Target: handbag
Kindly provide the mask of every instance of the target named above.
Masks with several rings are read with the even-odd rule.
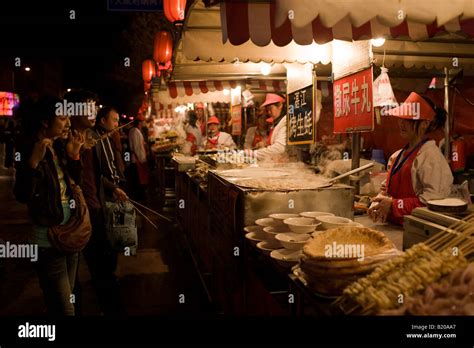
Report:
[[[129,248],[130,255],[136,255],[138,241],[136,219],[136,214],[134,206],[128,201],[124,202],[114,202],[106,201],[105,217],[106,223],[106,234],[113,249],[120,252],[124,252],[125,248]]]
[[[71,178],[67,177],[71,188],[72,194],[75,204],[74,212],[65,224],[50,226],[48,230],[48,237],[52,245],[61,251],[71,253],[80,252],[88,243],[91,236],[92,230],[89,213],[84,196],[81,189]]]

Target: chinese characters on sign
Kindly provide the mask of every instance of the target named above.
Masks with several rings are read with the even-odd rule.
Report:
[[[368,131],[372,131],[374,127],[373,108],[373,74],[372,67],[369,68],[335,81],[333,88],[334,118],[334,133],[342,133]]]
[[[232,129],[232,135],[241,135],[242,123],[242,110],[241,105],[233,105],[231,109]]]
[[[314,116],[313,112],[314,108],[313,101],[313,84],[304,88],[288,94],[288,114],[287,118],[288,130],[288,144],[309,144],[314,143],[315,135]]]

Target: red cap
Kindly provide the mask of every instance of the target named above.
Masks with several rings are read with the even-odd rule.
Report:
[[[202,103],[197,103],[196,105],[196,109],[204,109],[204,104]]]
[[[389,110],[386,113],[386,115],[400,118],[404,119],[415,120],[425,120],[432,121],[436,113],[428,102],[422,97],[418,93],[412,92],[404,102],[404,103],[397,107]]]
[[[208,125],[212,124],[216,124],[220,125],[220,123],[219,119],[215,116],[211,116],[208,121],[207,123]]]
[[[264,102],[261,106],[262,107],[280,102],[282,103],[286,100],[284,98],[276,94],[272,93],[268,93]]]

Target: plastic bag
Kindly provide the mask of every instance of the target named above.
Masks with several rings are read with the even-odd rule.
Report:
[[[130,255],[136,255],[138,241],[135,209],[131,203],[127,201],[128,202],[106,202],[106,210],[105,214],[106,222],[106,234],[114,250],[122,252],[129,250]]]
[[[398,106],[398,104],[393,91],[388,74],[387,75],[388,69],[382,66],[381,70],[382,70],[381,74],[377,77],[373,83],[374,107],[381,107],[386,106],[393,107]]]

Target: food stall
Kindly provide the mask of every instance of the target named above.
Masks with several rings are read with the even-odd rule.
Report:
[[[224,168],[196,156],[191,172],[182,171],[185,162],[175,159],[178,214],[191,241],[202,276],[211,297],[225,313],[269,315],[377,314],[394,309],[380,293],[371,294],[363,288],[381,274],[379,269],[391,271],[397,263],[413,276],[405,281],[404,288],[396,286],[397,272],[385,282],[391,290],[389,301],[393,301],[394,288],[409,297],[454,272],[470,272],[472,233],[472,218],[468,207],[457,217],[427,208],[417,208],[405,220],[405,226],[374,223],[365,215],[354,215],[354,198],[359,197],[353,186],[330,182],[331,177],[316,174],[310,165],[276,164],[272,167],[229,164]],[[363,140],[380,131],[382,122],[375,124],[374,111],[369,108],[363,124],[341,123],[333,118],[338,106],[330,93],[324,94],[324,83],[337,91],[337,81],[358,72],[360,81],[372,81],[374,70],[386,64],[397,78],[424,79],[433,74],[449,79],[443,67],[451,63],[454,55],[469,75],[473,65],[472,40],[461,36],[473,37],[472,23],[462,17],[462,9],[441,19],[428,13],[426,18],[417,18],[409,5],[400,19],[374,17],[379,13],[397,10],[389,5],[373,4],[374,18],[331,16],[330,12],[298,11],[297,6],[280,0],[273,4],[222,1],[218,12],[215,7],[205,8],[201,2],[195,3],[184,27],[175,77],[198,81],[240,75],[248,78],[255,64],[269,63],[271,70],[285,68],[287,81],[286,93],[297,113],[294,95],[312,86],[314,133],[305,132],[300,139],[290,136],[289,145],[302,149],[320,139],[323,124],[331,119],[330,134],[354,132],[351,152],[349,169],[355,169],[363,162],[359,155]],[[321,246],[333,244],[366,246],[368,254],[363,262],[355,261],[353,257],[330,258]],[[444,240],[452,235],[447,228],[465,224],[466,228],[454,234],[466,254],[460,257],[447,255]],[[387,49],[381,50],[365,40],[354,44],[334,41],[368,39],[387,36]],[[441,261],[451,263],[450,267],[435,273],[426,270],[427,264],[437,268]],[[337,64],[343,55],[360,65]],[[410,267],[420,260],[420,267],[428,276]],[[354,185],[362,178],[352,175],[350,184]],[[300,228],[312,230],[296,237]],[[253,300],[257,296],[265,305],[258,306]],[[236,18],[249,18],[246,23],[236,22]],[[333,81],[332,71],[342,68]],[[349,81],[339,81],[342,90]],[[295,219],[293,225],[282,218]],[[348,3],[344,13],[352,11]],[[270,20],[270,13],[275,13],[275,20]],[[292,10],[295,18],[287,18]],[[452,55],[445,55],[448,46]],[[304,170],[313,171],[305,177]],[[366,96],[369,105],[373,97]],[[319,218],[318,213],[328,213]]]

